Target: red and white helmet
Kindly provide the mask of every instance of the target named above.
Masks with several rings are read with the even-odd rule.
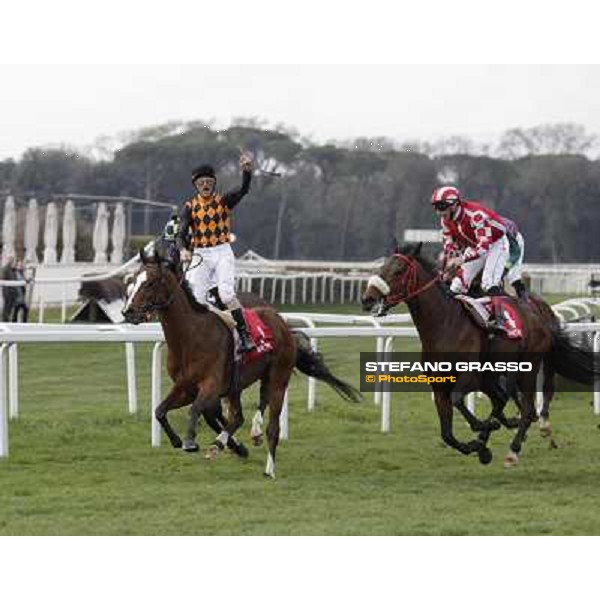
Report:
[[[435,189],[432,195],[431,202],[434,205],[440,202],[443,202],[453,204],[461,200],[461,196],[458,188],[451,186],[443,186]]]

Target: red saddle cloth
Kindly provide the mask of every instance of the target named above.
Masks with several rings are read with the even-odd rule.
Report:
[[[274,347],[272,331],[268,328],[257,314],[253,310],[249,309],[243,308],[244,319],[245,318],[249,333],[256,347],[256,349],[243,355],[242,360],[243,364],[247,364],[253,362],[267,353],[272,352]]]
[[[502,317],[501,322],[503,331],[509,339],[523,339],[524,326],[520,315],[510,300],[505,297],[499,296],[492,296],[489,302],[489,310]]]
[[[496,321],[495,331],[500,331],[510,339],[523,339],[524,335],[524,326],[520,315],[510,298],[499,296],[486,297],[477,299],[462,295],[456,297],[463,305],[470,315],[479,326],[485,329],[489,329],[489,322],[491,314],[500,315],[500,322]]]

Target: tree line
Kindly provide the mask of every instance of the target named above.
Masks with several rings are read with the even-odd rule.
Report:
[[[367,260],[383,255],[393,238],[401,239],[406,228],[438,228],[438,223],[429,202],[433,187],[445,183],[457,184],[467,198],[480,199],[518,224],[526,239],[526,261],[547,262],[584,262],[600,260],[600,236],[595,232],[600,222],[600,160],[589,156],[597,140],[576,124],[561,124],[506,131],[493,151],[461,137],[446,138],[435,144],[414,141],[402,144],[383,138],[363,138],[342,143],[317,144],[282,126],[268,129],[254,119],[239,120],[223,131],[205,122],[171,123],[134,132],[118,149],[98,145],[94,158],[68,149],[29,148],[19,160],[0,161],[0,190],[20,198],[34,196],[43,202],[53,194],[78,193],[97,195],[122,195],[180,203],[193,193],[189,173],[198,163],[211,162],[219,171],[219,187],[226,189],[239,183],[238,161],[240,147],[252,153],[261,169],[280,172],[281,177],[256,174],[250,195],[236,208],[233,227],[238,239],[235,249],[238,254],[250,248],[266,257],[343,260]],[[165,219],[164,211],[145,221],[150,234],[158,234]],[[144,215],[135,214],[137,232],[144,225]]]

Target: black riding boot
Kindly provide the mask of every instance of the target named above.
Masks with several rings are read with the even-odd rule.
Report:
[[[529,295],[525,286],[521,280],[516,280],[512,285],[516,292],[519,299],[524,302],[527,303],[529,299]]]
[[[214,286],[215,287],[210,288],[208,292],[208,297],[212,304],[218,309],[222,311],[226,311],[227,307],[222,301],[219,294],[218,287]]]
[[[244,353],[249,352],[255,349],[256,347],[249,334],[243,314],[242,309],[238,308],[231,311],[231,314],[234,319],[236,323],[236,327],[240,337],[241,343],[241,351]]]
[[[492,335],[497,331],[502,331],[503,329],[504,319],[502,315],[498,313],[498,309],[494,307],[489,319],[488,324],[488,329]],[[492,286],[484,293],[489,297],[506,295],[504,291],[500,286]]]

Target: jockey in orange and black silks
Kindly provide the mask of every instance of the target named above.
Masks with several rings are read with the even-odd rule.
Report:
[[[520,298],[526,299],[527,292],[520,278],[524,244],[523,239],[513,222],[477,202],[463,200],[458,189],[452,186],[443,186],[434,191],[431,200],[432,205],[441,219],[443,242],[443,268],[451,279],[450,289],[454,293],[467,293],[475,277],[482,271],[482,287],[485,294],[492,295],[503,294],[502,283],[505,268],[508,268],[508,280],[514,287]]]
[[[186,276],[198,301],[204,305],[207,301],[207,293],[215,288],[223,307],[229,309],[235,321],[242,344],[241,349],[245,353],[254,349],[254,345],[248,333],[241,306],[235,295],[235,259],[231,246],[231,223],[230,216],[233,209],[249,191],[251,182],[252,160],[243,153],[239,161],[242,172],[242,182],[241,187],[221,195],[216,188],[216,173],[211,165],[201,165],[192,172],[192,182],[198,194],[185,201],[180,211],[180,225],[178,239],[182,260],[190,262],[192,255],[198,260],[193,261],[197,266],[186,271]]]

